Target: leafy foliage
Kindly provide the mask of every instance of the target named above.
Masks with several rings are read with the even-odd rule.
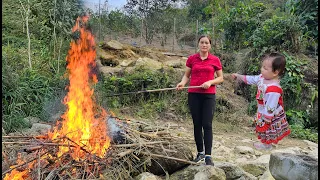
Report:
[[[286,17],[285,15],[281,16],[274,15],[272,18],[265,20],[261,25],[261,26],[255,29],[249,39],[250,44],[255,48],[260,49],[267,47],[271,48],[278,50],[298,51],[300,50],[299,39],[301,35],[301,26],[297,22],[296,16],[292,16]]]
[[[188,109],[185,102],[187,97],[186,92],[166,91],[153,93],[133,93],[135,92],[151,89],[158,89],[170,87],[174,87],[181,77],[176,77],[175,73],[170,71],[165,73],[161,70],[157,71],[152,71],[142,68],[141,68],[132,73],[126,73],[120,76],[104,76],[101,82],[98,83],[97,88],[97,98],[96,98],[101,105],[106,108],[115,109],[126,107],[131,107],[136,114],[141,117],[153,117],[157,115],[157,114],[164,115],[164,112],[171,109],[178,114],[182,115],[184,117],[188,115]],[[111,96],[114,94],[123,93],[127,93],[130,92],[134,92],[131,94],[127,95],[115,96]],[[184,100],[184,103],[180,102]]]

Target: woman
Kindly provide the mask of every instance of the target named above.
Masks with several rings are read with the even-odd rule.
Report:
[[[216,85],[223,82],[223,77],[222,66],[219,58],[209,53],[210,48],[211,50],[211,41],[208,36],[202,35],[198,41],[200,52],[190,56],[186,63],[186,70],[181,82],[177,84],[176,88],[179,90],[183,89],[190,77],[190,86],[201,86],[201,88],[192,88],[188,89],[188,101],[189,107],[193,121],[194,129],[194,137],[196,144],[198,153],[194,161],[199,162],[205,159],[206,165],[214,165],[211,155],[213,135],[212,134],[212,122],[214,114],[215,106],[215,101]],[[214,74],[216,73],[217,77],[215,79]]]

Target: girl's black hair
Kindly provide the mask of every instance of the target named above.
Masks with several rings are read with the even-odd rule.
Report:
[[[273,52],[263,57],[263,61],[264,60],[268,58],[271,58],[272,60],[272,70],[274,73],[277,69],[279,72],[279,76],[282,76],[283,75],[285,71],[286,61],[285,56],[280,53],[276,52]]]

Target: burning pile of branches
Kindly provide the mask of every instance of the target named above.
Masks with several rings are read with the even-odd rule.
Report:
[[[92,70],[95,65],[96,52],[95,49],[94,37],[86,28],[86,24],[88,20],[87,16],[77,18],[76,24],[72,30],[74,39],[70,44],[70,48],[67,58],[67,71],[70,83],[68,87],[68,94],[64,99],[64,103],[67,107],[66,111],[62,116],[62,121],[58,121],[51,131],[44,135],[34,137],[20,136],[7,136],[3,137],[2,144],[4,145],[2,153],[3,161],[3,178],[7,180],[16,179],[70,179],[74,178],[79,179],[94,179],[98,178],[107,179],[130,179],[139,173],[146,171],[156,174],[171,173],[179,168],[191,163],[187,160],[192,158],[191,152],[184,144],[183,139],[171,135],[172,127],[159,127],[155,128],[143,122],[123,120],[109,116],[105,110],[94,103],[92,84],[93,85],[98,82],[97,77]],[[172,161],[176,163],[172,165]]]
[[[189,164],[195,164],[188,160],[192,158],[191,152],[186,145],[190,139],[174,136],[169,132],[174,132],[177,126],[170,126],[170,124],[163,126],[157,126],[148,124],[142,121],[132,120],[123,120],[113,117],[108,117],[108,126],[114,130],[108,133],[112,140],[111,144],[104,156],[100,157],[93,153],[88,151],[86,147],[73,141],[66,135],[55,140],[50,140],[47,135],[42,135],[33,137],[29,136],[3,136],[3,175],[4,179],[70,179],[74,178],[79,179],[129,179],[143,172],[148,171],[159,175],[173,172]],[[72,158],[78,147],[85,154],[85,158],[78,159]],[[60,156],[57,155],[59,151],[59,147],[64,147],[69,150]]]

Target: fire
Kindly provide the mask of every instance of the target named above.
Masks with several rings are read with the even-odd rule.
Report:
[[[64,99],[64,103],[67,107],[67,111],[62,116],[63,121],[61,127],[56,126],[53,131],[49,133],[49,137],[53,140],[61,137],[62,143],[75,143],[77,147],[73,150],[71,154],[74,159],[81,159],[85,154],[84,149],[88,152],[98,155],[99,157],[103,157],[110,145],[110,139],[107,134],[107,127],[105,120],[107,114],[103,109],[98,107],[94,102],[93,97],[93,90],[90,86],[98,82],[96,75],[91,72],[92,68],[96,65],[95,60],[96,55],[94,37],[88,30],[86,30],[84,25],[88,20],[88,16],[86,16],[77,18],[76,24],[71,31],[75,34],[78,33],[79,35],[78,39],[70,43],[70,49],[66,58],[68,63],[67,68],[69,75],[70,84],[68,88],[69,91],[67,95]],[[60,146],[58,156],[70,151],[70,147],[64,147]],[[99,108],[102,112],[97,112]]]
[[[74,145],[69,147],[63,146],[59,146],[59,150],[56,156],[60,157],[65,153],[69,152],[72,158],[76,160],[83,159],[85,158],[86,153],[94,154],[100,157],[103,157],[107,151],[110,145],[110,139],[108,135],[107,123],[105,121],[107,114],[104,109],[95,104],[93,97],[94,90],[90,87],[98,82],[97,77],[92,71],[92,69],[95,65],[95,59],[96,55],[94,37],[85,27],[85,23],[89,20],[89,16],[77,17],[76,25],[73,27],[72,32],[80,37],[70,43],[70,49],[66,59],[68,64],[67,67],[70,84],[68,88],[68,93],[64,99],[64,103],[67,107],[67,111],[62,116],[63,121],[55,126],[52,132],[48,132],[48,138],[54,141],[56,140],[62,144],[67,144]],[[11,180],[30,179],[30,170],[34,168],[36,160],[35,160],[27,164],[27,169],[20,171],[16,169],[12,169],[17,166],[9,167],[13,170],[4,177],[5,180]],[[26,161],[22,161],[20,153],[18,155],[17,165],[21,165]],[[50,160],[51,155],[46,155],[40,159],[49,158]]]
[[[10,174],[6,174],[6,177],[5,175],[4,180],[18,180],[31,178],[29,176],[29,171],[28,169],[32,169],[34,165],[35,161],[32,161],[32,162],[28,164],[28,167],[29,168],[22,171],[19,171],[15,169],[12,170]],[[18,153],[17,156],[17,164],[19,165],[24,163],[25,162],[22,158],[20,153]],[[9,168],[13,168],[16,166],[13,166]]]

